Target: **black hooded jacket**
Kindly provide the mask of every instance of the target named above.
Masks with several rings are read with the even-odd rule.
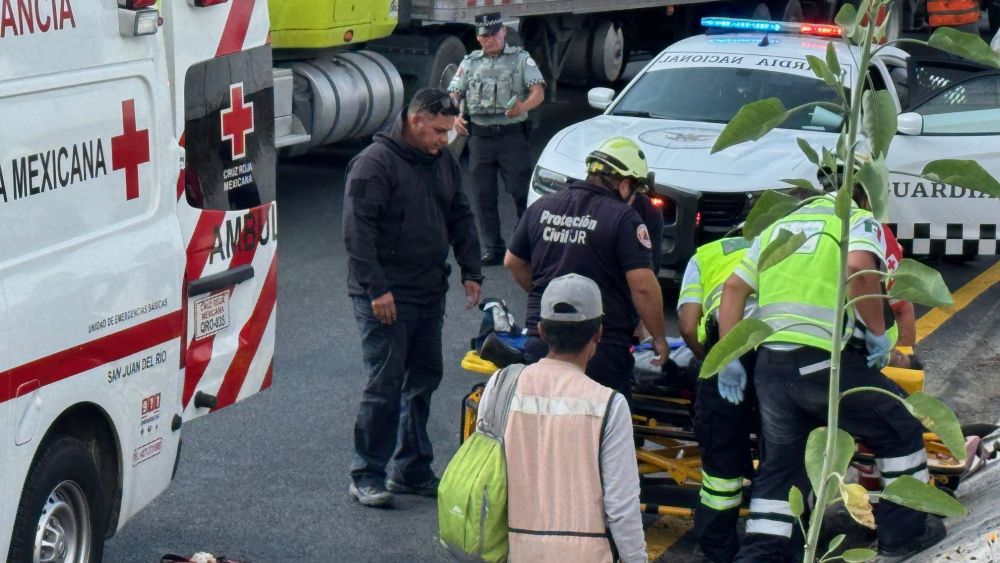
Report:
[[[344,236],[348,257],[348,291],[351,296],[365,296],[372,300],[391,291],[395,301],[423,304],[442,299],[447,290],[449,244],[453,249],[464,280],[482,281],[479,241],[469,200],[462,188],[459,164],[448,149],[441,150],[437,155],[428,155],[409,145],[401,138],[405,109],[391,126],[375,135],[372,143],[353,159],[348,166],[343,213]]]

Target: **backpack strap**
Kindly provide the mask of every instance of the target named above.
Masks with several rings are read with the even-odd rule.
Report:
[[[512,400],[516,389],[518,380],[525,366],[521,364],[512,364],[500,370],[493,376],[497,378],[492,391],[492,397],[488,404],[481,403],[480,407],[483,411],[477,426],[477,430],[502,441]]]

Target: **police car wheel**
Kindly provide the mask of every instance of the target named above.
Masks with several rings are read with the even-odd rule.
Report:
[[[84,443],[74,437],[56,436],[46,441],[36,458],[26,480],[14,524],[9,555],[9,561],[82,563],[101,561],[103,550],[103,530],[106,522],[102,515],[99,475],[92,456]]]

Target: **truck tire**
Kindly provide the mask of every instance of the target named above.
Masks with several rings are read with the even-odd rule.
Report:
[[[446,68],[451,64],[459,64],[466,55],[466,48],[462,42],[458,37],[451,35],[442,35],[435,39],[431,52],[431,61],[429,67],[429,72],[424,86],[431,87],[437,87]],[[409,97],[413,94],[408,92]]]
[[[8,560],[17,563],[24,562],[56,560],[72,563],[98,562],[102,559],[104,532],[107,528],[106,516],[101,507],[102,494],[98,470],[90,452],[84,443],[73,437],[56,435],[46,440],[29,471],[15,518]]]

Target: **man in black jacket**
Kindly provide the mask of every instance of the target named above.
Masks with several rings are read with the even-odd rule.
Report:
[[[349,163],[344,204],[344,235],[348,258],[348,288],[361,334],[363,358],[368,377],[354,431],[356,456],[352,467],[350,493],[364,506],[386,506],[392,502],[392,492],[435,496],[438,480],[431,468],[433,453],[427,429],[431,396],[442,378],[442,330],[449,266],[447,261],[450,244],[460,267],[468,308],[478,304],[482,279],[479,242],[468,198],[462,190],[459,164],[445,146],[459,110],[445,91],[425,88],[417,93],[392,126],[374,136],[374,142]]]

